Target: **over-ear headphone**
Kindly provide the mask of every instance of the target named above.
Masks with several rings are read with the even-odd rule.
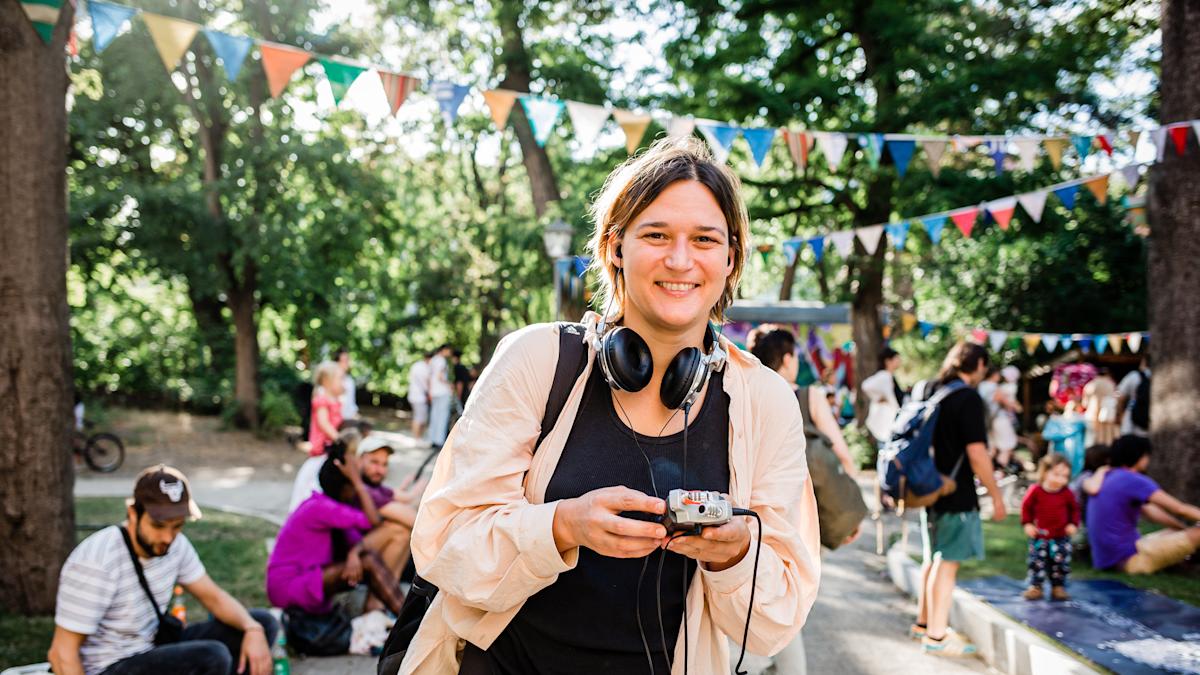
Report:
[[[611,388],[631,392],[641,391],[650,381],[653,374],[653,361],[649,347],[643,338],[631,329],[623,326],[617,326],[607,330],[603,319],[589,334],[590,341],[596,351],[601,371]],[[665,372],[660,387],[660,399],[667,409],[682,409],[691,405],[703,390],[711,373],[723,369],[727,356],[709,323],[706,327],[704,342],[707,352],[695,347],[689,347],[682,350],[672,359]]]

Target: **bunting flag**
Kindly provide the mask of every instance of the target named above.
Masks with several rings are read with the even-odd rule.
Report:
[[[853,242],[855,234],[853,230],[841,230],[829,233],[828,237],[841,257],[846,258],[853,252]]]
[[[323,68],[332,90],[335,106],[340,104],[351,86],[361,73],[365,72],[366,68],[361,66],[330,58],[322,57],[318,59]]]
[[[1018,139],[1013,142],[1017,147],[1019,159],[1019,166],[1023,171],[1032,172],[1035,168],[1039,142],[1037,139]]]
[[[1081,161],[1087,158],[1090,153],[1093,142],[1093,136],[1081,135],[1072,135],[1071,140],[1072,144],[1079,156]]]
[[[1180,125],[1169,127],[1169,134],[1174,146],[1177,155],[1184,155],[1185,153],[1188,126]]]
[[[1096,136],[1096,141],[1104,152],[1110,157],[1112,158],[1114,149],[1107,134],[1100,134]]]
[[[429,89],[430,93],[438,102],[440,110],[448,125],[453,125],[456,121],[461,106],[469,90],[468,85],[462,85],[447,81],[436,81],[431,83]],[[524,104],[524,96],[521,100]],[[535,128],[535,138],[537,133]]]
[[[930,333],[931,333],[935,326],[934,324],[929,322],[923,321],[918,321],[917,325],[923,338],[927,338]]]
[[[204,32],[216,55],[222,62],[228,82],[233,83],[239,74],[245,59],[254,43],[252,39],[245,37],[231,35],[205,27]]]
[[[1023,335],[1022,340],[1027,354],[1032,355],[1036,352],[1037,347],[1041,341],[1041,335],[1031,333]]]
[[[671,116],[669,120],[665,126],[669,137],[674,138],[686,137],[691,136],[696,126],[696,122],[694,118],[690,116]]]
[[[1059,336],[1046,334],[1041,336],[1041,341],[1047,352],[1054,352],[1059,342]]]
[[[1160,127],[1151,131],[1151,141],[1156,149],[1156,161],[1162,162],[1165,156],[1166,142],[1167,127]]]
[[[91,0],[87,4],[93,27],[93,45],[96,52],[101,53],[115,37],[119,36],[130,24],[130,20],[138,11],[137,9],[95,0]]]
[[[566,101],[566,109],[577,139],[584,148],[590,149],[595,146],[603,127],[612,113],[607,106],[571,101]]]
[[[1114,354],[1118,354],[1121,352],[1122,340],[1122,336],[1119,334],[1109,334],[1107,337],[1110,345]]]
[[[901,316],[901,323],[902,327],[905,332],[911,332],[916,326],[918,322],[917,318],[914,314],[905,312]]]
[[[484,99],[497,129],[502,131],[506,125],[513,107],[519,94],[513,90],[495,89],[483,92]],[[578,135],[580,131],[578,125],[576,129]]]
[[[1096,350],[1098,354],[1103,354],[1108,346],[1108,337],[1102,334],[1095,336],[1095,342]]]
[[[1074,338],[1074,342],[1079,346],[1083,352],[1092,351],[1093,343],[1092,337],[1084,336],[1079,336]]]
[[[983,345],[987,343],[988,331],[981,328],[977,328],[972,330],[970,334],[972,341],[978,344]]]
[[[1060,348],[1065,351],[1070,349],[1073,343],[1073,337],[1070,335],[1061,335],[1058,336]]]
[[[152,39],[168,72],[173,71],[188,48],[201,26],[192,22],[143,11],[142,17],[148,29]]]
[[[848,145],[848,140],[845,134],[830,132],[815,132],[814,136],[818,147],[826,158],[831,172],[836,172],[837,168],[840,164]]]
[[[860,145],[864,148],[869,164],[873,170],[877,170],[879,166],[883,151],[884,143],[884,134],[872,133],[870,134],[860,134],[858,138]]]
[[[633,154],[639,147],[642,139],[653,118],[648,114],[635,113],[627,110],[617,109],[613,111],[613,117],[624,132],[626,137],[626,146],[628,154]]]
[[[1048,138],[1043,140],[1043,145],[1054,169],[1060,169],[1062,164],[1062,158],[1063,152],[1068,142],[1066,139],[1058,138]]]
[[[1140,179],[1140,166],[1137,164],[1128,164],[1120,170],[1122,176],[1126,183],[1127,187],[1131,190],[1136,186]]]
[[[859,239],[863,245],[868,255],[873,255],[877,249],[883,233],[884,225],[880,224],[859,228],[855,231]]]
[[[727,161],[730,149],[738,134],[739,128],[727,124],[706,120],[702,122],[697,120],[696,126],[709,145],[715,159],[722,164]]]
[[[1131,333],[1126,336],[1126,342],[1129,348],[1132,353],[1138,353],[1141,348],[1143,337],[1142,333]]]
[[[1002,175],[1004,168],[1004,161],[1006,157],[1005,142],[1001,140],[987,142],[988,146],[991,151],[989,156],[993,159],[995,167],[995,174],[998,176]]]
[[[1109,180],[1109,175],[1103,175],[1087,181],[1084,185],[1094,197],[1099,205],[1104,205],[1107,200],[1107,192]]]
[[[1016,197],[1006,197],[985,203],[985,207],[987,211],[996,222],[1002,230],[1007,230],[1014,213],[1017,201]]]
[[[262,58],[262,63],[272,97],[277,98],[281,95],[294,73],[308,62],[311,57],[311,53],[284,45],[262,42],[259,46]]]
[[[815,260],[818,264],[822,263],[825,245],[825,236],[818,236],[807,239],[814,253]]]
[[[1140,130],[1135,129],[1128,131],[1128,136],[1130,140],[1130,145],[1136,150],[1137,145],[1142,133]]]
[[[969,238],[973,229],[979,210],[977,207],[969,207],[949,213],[949,217],[966,238]]]
[[[1200,121],[1192,121],[1191,124],[1193,131],[1197,138],[1197,142],[1200,143]]]
[[[903,250],[905,245],[910,226],[910,221],[900,221],[902,222],[891,223],[885,226],[885,229],[896,250]]]
[[[1020,205],[1035,223],[1040,223],[1044,209],[1045,203],[1049,193],[1045,191],[1038,191],[1016,195],[1016,198]]]
[[[990,331],[988,335],[988,342],[989,346],[993,352],[999,352],[1002,348],[1007,340],[1009,334],[1005,331]]]
[[[920,219],[931,241],[935,245],[939,245],[947,218],[944,214],[939,216],[933,216]]]
[[[813,146],[815,140],[812,134],[802,131],[797,131],[793,132],[785,129],[781,130],[793,161],[802,171],[806,171],[809,160],[809,153]]]
[[[801,240],[787,240],[782,245],[788,267],[792,266],[795,264],[801,244]]]
[[[1078,185],[1074,184],[1061,187],[1053,190],[1054,194],[1060,199],[1065,207],[1069,210],[1074,209]]]
[[[47,45],[51,42],[54,28],[58,22],[62,0],[22,0],[22,8],[36,31]]]
[[[930,171],[935,179],[939,176],[941,168],[941,161],[946,149],[947,145],[946,141],[939,141],[927,140],[921,142],[922,150],[924,151]]]
[[[914,153],[916,144],[914,140],[887,140],[886,145],[889,154],[892,158],[898,173],[902,179],[905,175],[909,164]]]
[[[561,100],[527,95],[518,97],[529,121],[536,142],[539,147],[543,147],[548,140],[553,129],[565,105]]]
[[[771,147],[776,132],[776,128],[741,128],[741,134],[746,141],[750,148],[752,156],[757,166],[761,168]]]
[[[407,97],[419,85],[420,80],[414,77],[398,73],[378,70],[379,75],[391,113],[395,116]],[[506,118],[515,98],[515,93],[508,103],[509,108],[504,113]],[[484,92],[485,101],[488,93]]]

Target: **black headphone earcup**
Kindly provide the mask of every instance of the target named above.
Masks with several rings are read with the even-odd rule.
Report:
[[[664,373],[660,389],[660,398],[665,407],[673,410],[682,408],[691,391],[692,384],[696,378],[697,370],[701,367],[702,353],[700,349],[693,347],[689,347],[682,350],[674,357]]]
[[[636,332],[620,326],[604,337],[602,345],[609,368],[610,382],[625,391],[636,392],[644,388],[651,380],[653,373],[653,363],[650,350],[646,342]]]

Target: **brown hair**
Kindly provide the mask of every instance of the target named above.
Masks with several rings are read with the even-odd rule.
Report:
[[[592,256],[591,266],[597,273],[601,287],[596,296],[597,308],[611,302],[615,308],[614,319],[623,313],[624,294],[619,269],[613,262],[613,249],[627,228],[660,194],[677,181],[690,180],[699,182],[713,194],[726,220],[733,268],[726,280],[723,294],[710,313],[710,320],[723,321],[725,309],[732,304],[735,290],[741,275],[748,248],[749,231],[747,210],[740,193],[740,181],[727,166],[715,162],[706,146],[696,137],[678,139],[668,138],[655,141],[646,152],[631,157],[609,175],[593,203],[590,214],[595,226],[588,248]]]
[[[962,341],[952,347],[945,358],[938,374],[938,380],[941,384],[945,384],[964,373],[974,373],[979,367],[981,361],[985,366],[990,362],[986,348],[974,342]]]
[[[1039,462],[1037,475],[1039,483],[1043,480],[1048,472],[1059,465],[1066,465],[1070,467],[1071,463],[1069,459],[1062,454],[1055,452],[1049,452]]]
[[[794,353],[796,342],[795,336],[791,331],[772,324],[762,324],[749,333],[746,345],[748,350],[766,366],[772,370],[777,370],[782,366],[785,355]]]

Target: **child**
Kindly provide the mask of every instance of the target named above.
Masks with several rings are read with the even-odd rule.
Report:
[[[1039,600],[1044,597],[1043,586],[1048,571],[1052,588],[1051,600],[1061,601],[1069,599],[1064,587],[1070,570],[1071,550],[1070,537],[1077,532],[1080,519],[1080,510],[1073,493],[1067,488],[1071,469],[1069,460],[1059,453],[1048,453],[1039,464],[1039,483],[1030,487],[1022,502],[1022,523],[1025,533],[1030,539],[1028,552],[1029,586],[1022,596],[1027,600]]]
[[[312,412],[309,433],[309,457],[301,466],[297,472],[289,505],[289,514],[294,510],[315,491],[320,491],[318,479],[319,470],[325,459],[326,446],[338,439],[340,426],[342,422],[340,397],[343,392],[343,372],[337,362],[325,361],[316,367],[313,381],[314,387],[311,403]]]

